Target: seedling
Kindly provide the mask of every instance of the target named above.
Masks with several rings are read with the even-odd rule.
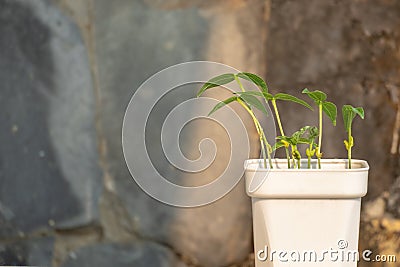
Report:
[[[354,145],[354,139],[352,135],[352,121],[358,114],[361,119],[364,119],[364,109],[361,107],[354,107],[350,105],[344,105],[342,108],[342,112],[345,129],[348,134],[348,140],[344,140],[344,144],[346,149],[348,152],[348,168],[350,169],[352,168],[351,161],[352,152],[352,148]]]
[[[300,170],[301,164],[300,166],[301,160],[301,154],[298,149],[297,145],[300,144],[307,144],[310,142],[309,139],[304,137],[304,134],[312,128],[313,127],[307,126],[305,126],[299,130],[294,133],[290,137],[286,136],[278,136],[277,138],[278,142],[274,145],[273,149],[277,149],[281,147],[286,147],[286,148],[290,146],[292,151],[292,155],[293,167],[295,167],[297,162],[297,168],[299,168]]]
[[[308,95],[315,103],[318,107],[319,113],[319,126],[318,145],[316,148],[316,153],[315,151],[318,161],[318,167],[320,170],[321,166],[321,162],[322,154],[321,150],[322,140],[322,118],[323,112],[329,117],[332,122],[334,126],[336,126],[337,108],[335,104],[331,102],[326,101],[327,95],[323,92],[318,90],[312,91],[310,91],[306,88],[301,92]]]
[[[272,147],[268,142],[265,135],[264,131],[260,123],[256,117],[252,109],[253,108],[260,109],[263,113],[267,114],[267,111],[265,107],[258,98],[251,94],[247,94],[239,95],[235,94],[235,95],[219,103],[212,109],[208,115],[210,115],[224,106],[233,102],[237,102],[248,112],[252,119],[260,139],[261,151],[264,161],[264,167],[267,167],[266,159],[267,157],[271,168],[273,168],[272,159],[271,160]],[[246,92],[244,88],[238,77],[243,77],[244,74],[240,73],[238,74],[223,74],[218,76],[211,79],[206,83],[202,86],[197,95],[198,96],[202,95],[206,90],[222,85],[227,84],[235,80],[236,80],[240,87],[242,92]],[[257,85],[261,87],[263,91],[267,91],[267,87],[265,83],[262,79],[257,76],[253,74],[245,75],[246,78],[251,80]]]
[[[267,105],[269,100],[272,103],[277,121],[281,136],[285,136],[276,101],[278,100],[287,101],[300,104],[312,110],[314,109],[310,106],[307,102],[289,94],[283,93],[278,93],[274,95],[268,92],[268,88],[263,80],[258,76],[254,74],[248,73],[240,73],[236,76],[250,81],[251,81],[257,85],[260,88],[261,92],[255,91],[248,91],[242,90],[242,92],[237,94],[241,96],[249,95],[263,97]],[[286,157],[288,164],[288,168],[290,168],[290,157],[289,150],[288,146],[285,146]],[[240,81],[236,78],[241,88],[243,88]],[[293,155],[293,150],[292,153]]]
[[[318,137],[319,133],[319,131],[317,127],[313,126],[308,129],[308,136],[305,140],[308,145],[309,143],[309,147],[307,148],[306,149],[306,154],[308,159],[308,163],[307,165],[310,170],[311,166],[311,158],[315,155],[316,151],[316,149],[315,138]]]

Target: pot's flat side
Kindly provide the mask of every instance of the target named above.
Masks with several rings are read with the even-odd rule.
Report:
[[[313,266],[336,267],[357,267],[356,255],[358,248],[358,240],[361,198],[349,199],[262,199],[252,198],[256,267],[279,267],[288,266],[305,267]]]

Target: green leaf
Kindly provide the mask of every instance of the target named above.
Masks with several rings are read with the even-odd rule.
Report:
[[[349,105],[344,105],[342,108],[342,113],[345,129],[348,133],[351,128],[353,119],[358,115],[363,119],[364,119],[364,109],[361,107],[354,108],[353,106]]]
[[[308,131],[309,133],[309,138],[313,140],[317,137],[319,136],[319,129],[315,126],[311,126],[313,127],[310,127]]]
[[[262,92],[256,91],[247,91],[243,92],[236,92],[233,94],[241,95],[239,96],[244,95],[251,95],[255,96],[262,97],[266,100],[266,102],[273,99],[273,95],[269,93]]]
[[[264,98],[267,100],[272,100],[274,97],[272,94],[268,93],[264,93]]]
[[[305,138],[299,138],[297,143],[300,144],[310,144],[311,143],[309,139]]]
[[[287,94],[283,93],[279,93],[274,96],[275,99],[280,100],[289,101],[300,104],[310,109],[311,110],[313,110],[313,108],[306,102],[294,96]]]
[[[281,141],[282,140],[288,142],[290,141],[290,137],[286,136],[277,136],[276,139]]]
[[[276,142],[272,147],[273,152],[274,151],[280,148],[285,146],[285,144],[281,141]]]
[[[302,92],[302,93],[307,94],[310,98],[314,100],[314,102],[318,104],[326,100],[327,96],[324,92],[317,90],[313,91],[309,91],[306,87]]]
[[[305,126],[308,128],[306,129],[308,134],[307,137],[303,137],[299,138],[299,139],[298,143],[305,144],[311,144],[315,145],[314,140],[315,142],[315,139],[319,134],[318,128],[314,126]]]
[[[233,93],[241,96],[242,95],[249,95],[261,97],[264,97],[264,93],[257,91],[246,91],[244,92],[235,92]]]
[[[239,98],[236,96],[232,96],[234,97],[231,97],[220,102],[216,105],[214,107],[209,113],[208,116],[209,116],[216,111],[228,104],[233,102],[237,100]]]
[[[268,113],[265,107],[259,99],[254,96],[249,94],[245,94],[241,93],[240,96],[241,99],[247,104],[252,107],[254,107],[258,109],[263,112],[263,113],[268,114]]]
[[[354,111],[352,106],[350,105],[344,105],[342,108],[342,113],[344,125],[346,132],[350,132],[349,131],[351,128],[352,122],[356,115]]]
[[[227,73],[229,74],[224,74],[214,77],[204,84],[201,88],[197,94],[197,98],[198,97],[204,93],[207,90],[211,88],[226,84],[232,82],[235,78],[234,74],[233,74]]]
[[[262,78],[255,74],[246,72],[242,72],[237,74],[237,77],[250,81],[257,85],[261,90],[262,92],[267,93],[268,93],[268,88],[265,81]]]
[[[364,114],[365,116],[364,111],[365,110],[361,107],[356,107],[358,108],[354,108],[354,112],[360,116],[360,118],[364,119]]]
[[[310,127],[311,126],[307,126],[303,127],[299,130],[295,132],[292,134],[292,138],[294,138],[298,140]]]
[[[334,126],[336,125],[337,109],[336,105],[334,103],[326,101],[322,103],[322,108],[324,112],[331,120]]]

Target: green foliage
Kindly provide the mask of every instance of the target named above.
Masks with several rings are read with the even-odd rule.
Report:
[[[334,103],[326,101],[327,95],[321,91],[317,90],[313,91],[310,91],[306,88],[301,92],[307,95],[313,100],[317,106],[322,106],[322,109],[327,116],[329,117],[333,124],[334,125],[336,125],[337,109],[336,105]]]
[[[253,107],[261,111],[265,114],[269,114],[268,113],[264,105],[261,101],[254,96],[252,95],[245,94],[241,94],[240,97],[243,101],[251,107]]]
[[[320,160],[322,156],[321,148],[322,136],[322,115],[325,114],[335,126],[336,125],[337,113],[337,108],[334,103],[327,101],[327,96],[324,92],[317,90],[311,91],[306,88],[301,92],[305,94],[317,105],[319,113],[319,127],[311,126],[306,126],[295,132],[290,136],[285,136],[277,105],[277,100],[290,102],[299,104],[311,110],[314,110],[306,101],[286,93],[278,93],[274,95],[269,92],[266,82],[256,74],[245,72],[235,74],[227,73],[215,77],[211,79],[201,87],[196,96],[200,96],[207,90],[218,86],[227,84],[235,80],[241,89],[241,92],[234,92],[232,96],[220,102],[212,108],[209,114],[210,115],[226,105],[237,101],[251,116],[260,138],[261,150],[264,160],[265,168],[267,155],[272,169],[271,153],[280,148],[285,148],[288,161],[288,168],[290,168],[290,155],[293,162],[292,166],[300,168],[301,152],[296,148],[300,144],[304,144],[308,145],[305,152],[308,158],[308,168],[311,168],[311,158],[315,155],[318,160],[318,166],[321,168]],[[267,141],[264,131],[252,110],[257,109],[267,114],[267,110],[263,103],[259,99],[261,96],[268,105],[269,100],[272,103],[281,135],[277,137],[277,141],[272,147]],[[343,121],[349,139],[344,141],[345,146],[349,153],[349,168],[351,168],[351,149],[354,145],[354,141],[351,135],[351,130],[352,122],[357,115],[364,120],[364,110],[360,107],[353,107],[350,105],[344,105],[342,109]],[[260,91],[246,91],[240,79],[249,81],[256,85]],[[318,143],[315,141],[318,137]],[[289,148],[292,153],[289,154]]]
[[[275,144],[273,148],[277,149],[281,147],[286,147],[290,146],[292,150],[292,158],[295,163],[296,160],[297,164],[297,167],[300,168],[300,164],[301,156],[300,152],[297,148],[297,145],[302,144],[307,144],[311,142],[315,139],[315,136],[312,140],[312,138],[315,134],[314,133],[314,127],[308,126],[304,126],[306,127],[303,127],[299,130],[295,132],[290,136],[278,136],[277,138],[278,142]],[[308,136],[305,136],[306,133],[308,133]],[[293,162],[293,166],[295,165]]]
[[[351,154],[352,148],[354,145],[354,139],[352,135],[352,122],[357,115],[362,119],[364,119],[364,109],[361,107],[354,107],[350,105],[344,105],[342,108],[342,112],[343,120],[346,132],[348,133],[348,140],[344,140],[344,144],[346,149],[348,152],[348,167],[350,170],[352,166],[351,163]]]
[[[298,98],[294,96],[287,94],[283,93],[279,93],[274,96],[274,97],[276,100],[280,100],[289,101],[291,102],[300,104],[306,107],[311,110],[313,110],[313,108],[306,102],[305,101]]]
[[[342,113],[343,117],[344,125],[346,132],[349,132],[351,128],[353,119],[357,116],[355,115],[359,115],[360,118],[364,119],[364,109],[361,107],[356,107],[356,108],[350,105],[344,105],[342,108]]]
[[[337,109],[336,105],[331,102],[327,101],[326,102],[327,96],[324,92],[317,90],[313,91],[309,91],[306,87],[301,93],[305,94],[311,98],[315,103],[318,107],[319,113],[319,135],[318,145],[315,153],[317,157],[318,161],[318,167],[321,168],[321,161],[320,161],[322,157],[321,147],[322,143],[322,113],[324,113],[329,117],[332,122],[334,126],[336,126],[337,110]]]
[[[213,88],[218,86],[227,84],[233,81],[235,78],[234,74],[233,74],[227,73],[229,74],[223,74],[215,77],[211,79],[201,87],[197,94],[197,97],[201,96],[206,90]]]
[[[314,141],[316,137],[318,137],[319,134],[318,129],[317,127],[313,126],[312,126],[308,128],[308,135],[306,139],[308,144],[309,143],[310,143]]]
[[[277,140],[282,143],[277,145],[277,149],[283,146],[288,146],[287,144],[294,146],[298,145],[299,144],[308,144],[310,139],[312,136],[309,132],[311,128],[312,129],[316,127],[306,126],[304,127],[303,127],[299,130],[295,132],[290,136],[279,136],[278,135]],[[309,133],[310,134],[306,137],[303,135],[308,132]]]
[[[334,126],[336,126],[337,110],[337,109],[336,105],[331,102],[330,102],[327,101],[322,103],[322,108],[325,114],[329,117],[332,122]]]
[[[303,94],[307,94],[317,105],[326,100],[327,96],[324,92],[317,90],[313,91],[309,91],[306,87],[302,92]]]
[[[218,110],[226,105],[235,101],[237,101],[238,97],[236,96],[232,96],[234,97],[231,97],[220,102],[216,105],[214,107],[209,113],[208,116],[209,116]]]
[[[237,77],[244,79],[245,79],[252,82],[260,88],[263,93],[268,93],[268,88],[266,82],[260,77],[258,75],[246,72],[242,72],[237,74]]]

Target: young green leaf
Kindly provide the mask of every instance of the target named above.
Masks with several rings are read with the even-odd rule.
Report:
[[[250,106],[258,109],[263,112],[263,113],[268,114],[268,113],[265,107],[259,99],[252,95],[248,94],[242,94],[244,93],[240,94],[240,98],[246,103]]]
[[[285,147],[285,143],[281,141],[276,142],[273,146],[272,149],[274,151],[282,147]]]
[[[246,72],[242,72],[237,74],[237,77],[250,81],[257,85],[261,90],[262,92],[267,93],[268,93],[268,88],[265,82],[262,78],[255,74]]]
[[[355,109],[354,107],[354,112],[360,116],[360,118],[364,119],[364,109],[361,107],[356,107]]]
[[[247,91],[243,92],[234,92],[234,94],[236,94],[240,96],[243,95],[250,95],[254,96],[263,97],[267,100],[271,100],[273,99],[273,95],[269,93],[262,92],[256,91]]]
[[[274,96],[274,97],[276,100],[280,100],[289,101],[300,104],[310,109],[311,110],[313,110],[313,108],[306,102],[294,96],[287,94],[283,93],[279,93]]]
[[[293,133],[291,137],[292,141],[294,144],[298,144],[299,141],[304,134],[310,127],[311,126],[307,126],[303,127],[299,130]]]
[[[234,94],[236,94],[240,96],[243,95],[249,95],[261,97],[264,97],[264,93],[257,91],[246,91],[244,92],[234,92]]]
[[[311,126],[313,127],[310,127],[308,131],[309,133],[309,138],[312,139],[316,139],[314,138],[318,137],[319,133],[319,131],[317,127],[315,126]]]
[[[305,138],[299,138],[297,141],[298,144],[310,144],[310,143],[309,139]]]
[[[353,108],[351,105],[344,105],[342,108],[342,113],[344,125],[346,132],[347,132],[351,129],[351,125],[353,120],[354,119],[356,114],[354,113]]]
[[[234,74],[227,73],[229,74],[224,74],[214,77],[204,84],[201,88],[197,94],[197,98],[198,97],[204,93],[207,90],[211,88],[226,84],[227,84],[233,81],[235,78]]]
[[[319,135],[318,128],[314,126],[306,126],[306,132],[308,133],[306,137],[304,137],[305,131],[302,135],[298,140],[298,143],[305,144],[312,144],[315,146],[314,142],[316,137]]]
[[[209,116],[216,111],[228,104],[233,102],[237,100],[239,98],[236,96],[232,96],[234,97],[231,97],[220,102],[216,105],[214,107],[209,113],[208,116]]]
[[[277,136],[276,139],[280,141],[283,141],[284,145],[285,143],[288,144],[286,143],[292,144],[292,138],[287,136]]]
[[[353,119],[354,119],[356,115],[359,115],[363,120],[364,118],[364,109],[361,107],[354,108],[353,106],[349,105],[344,105],[342,108],[342,113],[345,129],[348,133],[351,128]]]
[[[335,125],[336,125],[337,112],[337,108],[335,104],[327,101],[322,103],[322,108],[325,113],[331,120],[334,126]]]
[[[309,91],[306,87],[302,92],[302,93],[306,94],[318,104],[326,100],[327,96],[324,92],[317,90],[313,91]]]

